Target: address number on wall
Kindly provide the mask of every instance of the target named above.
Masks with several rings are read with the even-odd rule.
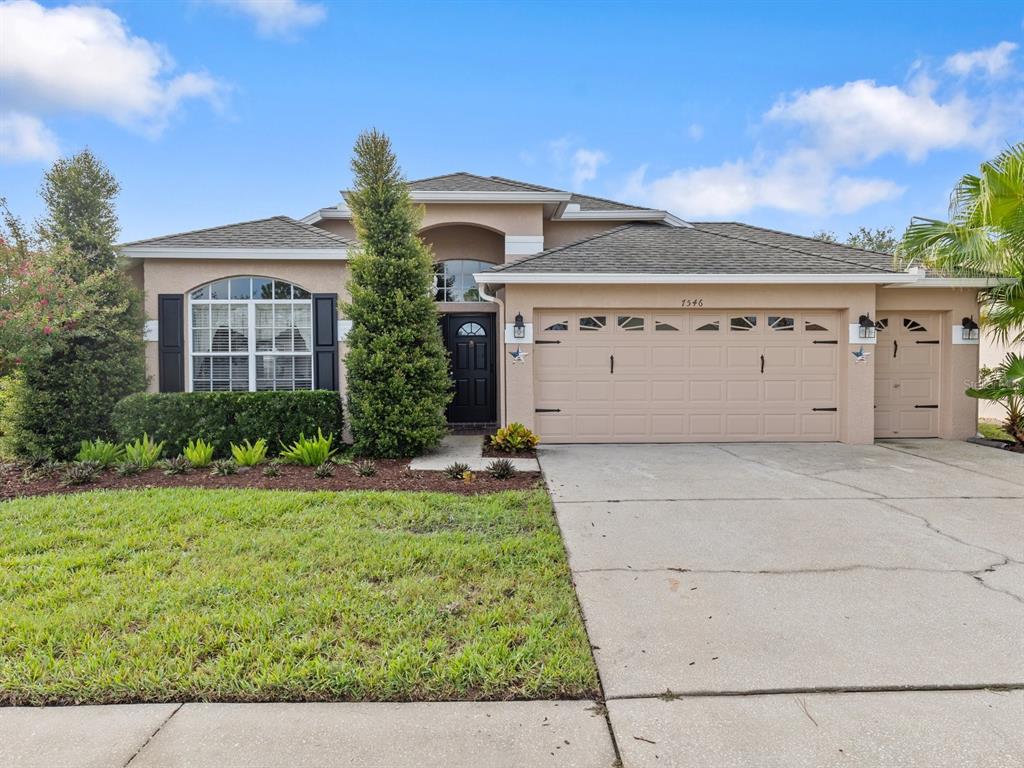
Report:
[[[689,308],[704,307],[704,298],[684,298],[681,302],[681,307],[685,308]]]

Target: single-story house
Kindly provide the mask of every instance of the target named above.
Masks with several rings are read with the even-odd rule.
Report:
[[[519,421],[535,429],[546,442],[835,441],[870,444],[876,437],[971,437],[976,431],[977,403],[963,394],[978,371],[978,295],[987,279],[943,277],[918,268],[898,270],[890,256],[735,222],[689,222],[666,212],[507,179],[460,172],[409,182],[410,195],[424,208],[421,235],[435,257],[435,299],[451,363],[455,395],[447,414],[452,424],[486,426]],[[357,242],[343,192],[340,202],[297,220],[281,216],[127,243],[122,246],[145,292],[147,357],[153,391],[344,389],[346,321],[336,308],[347,297],[348,257]]]

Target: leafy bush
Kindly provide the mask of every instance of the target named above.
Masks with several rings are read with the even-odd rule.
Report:
[[[283,446],[279,456],[285,461],[306,466],[318,466],[327,461],[335,451],[333,447],[334,434],[325,437],[323,433],[318,429],[316,438],[306,438],[304,434],[300,434],[299,438],[290,446]]]
[[[99,439],[91,441],[81,441],[79,450],[76,456],[76,461],[93,461],[98,463],[104,468],[110,467],[124,459],[124,447],[118,444]]]
[[[540,441],[540,437],[522,424],[517,422],[513,422],[499,429],[489,437],[489,444],[496,449],[510,453],[528,451],[534,449]]]
[[[334,474],[334,465],[328,461],[317,466],[314,472],[314,476],[319,479],[324,479],[332,477]]]
[[[115,467],[118,474],[123,477],[130,477],[139,475],[146,469],[142,464],[142,463],[136,460],[127,460],[120,463]]]
[[[463,462],[453,462],[445,467],[443,471],[447,478],[455,480],[462,479],[465,472],[469,471],[469,465]]]
[[[294,442],[303,434],[315,434],[318,430],[340,442],[343,423],[341,397],[334,391],[300,391],[288,392],[140,393],[124,399],[115,406],[112,421],[117,435],[124,441],[146,431],[156,439],[166,441],[169,453],[182,452],[189,438],[201,438],[213,446],[215,455],[229,455],[231,443],[241,444],[245,440],[265,439],[270,448]]]
[[[139,463],[143,470],[148,470],[159,460],[163,452],[165,445],[164,440],[158,443],[149,437],[148,433],[143,433],[143,437],[125,444],[124,448],[126,460]]]
[[[212,462],[210,474],[214,476],[229,476],[237,473],[238,466],[233,459],[223,459]]]
[[[266,460],[267,448],[266,439],[260,438],[255,443],[251,443],[247,438],[242,445],[238,445],[233,442],[230,447],[233,458],[238,465],[244,467],[255,466]]]
[[[177,456],[160,462],[160,467],[165,475],[171,476],[176,475],[186,474],[192,467],[191,463],[183,456]]]
[[[84,460],[74,462],[67,465],[62,472],[62,484],[71,486],[89,484],[95,482],[101,474],[104,468],[100,461]]]
[[[513,478],[518,472],[510,459],[496,459],[488,464],[487,471],[493,478],[501,480]]]
[[[966,394],[971,397],[987,400],[1000,404],[1005,409],[1006,413],[1002,426],[1006,433],[1019,444],[1024,444],[1024,357],[1012,352],[1007,354],[1004,360],[994,368],[982,370],[981,380],[978,387],[967,389]]]
[[[183,449],[183,455],[188,460],[192,467],[199,468],[205,468],[212,462],[214,454],[214,446],[200,438],[198,438],[190,441]]]
[[[358,476],[365,477],[370,477],[376,475],[377,469],[373,461],[369,460],[362,460],[357,462],[354,462],[352,466],[354,471]]]
[[[271,478],[280,476],[281,472],[280,465],[277,460],[273,460],[264,467],[261,474],[265,477]]]

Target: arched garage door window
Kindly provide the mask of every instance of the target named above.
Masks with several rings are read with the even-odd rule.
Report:
[[[189,329],[191,364],[190,391],[228,391],[307,390],[313,388],[312,363],[312,298],[309,291],[288,282],[255,276],[240,276],[213,282],[193,290],[189,296]]]

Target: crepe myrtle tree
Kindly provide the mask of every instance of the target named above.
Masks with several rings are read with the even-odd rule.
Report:
[[[343,307],[344,314],[353,324],[347,340],[346,368],[350,422],[356,452],[367,456],[398,457],[417,455],[437,445],[446,432],[444,409],[450,398],[447,354],[443,344],[431,291],[433,280],[431,253],[418,236],[421,213],[412,203],[389,139],[375,129],[363,132],[355,143],[352,165],[354,181],[348,200],[360,246],[350,262],[350,302]]]

